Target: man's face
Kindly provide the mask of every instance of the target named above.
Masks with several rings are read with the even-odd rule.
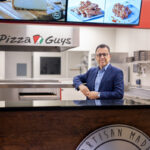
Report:
[[[109,63],[111,56],[110,58],[110,54],[107,48],[106,47],[104,48],[98,48],[96,52],[96,60],[99,65],[99,66],[101,69]]]

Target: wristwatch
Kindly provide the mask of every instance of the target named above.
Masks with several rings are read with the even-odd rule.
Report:
[[[98,96],[100,99],[100,92],[98,92]]]

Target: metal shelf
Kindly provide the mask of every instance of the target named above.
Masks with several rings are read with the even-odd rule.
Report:
[[[143,61],[138,61],[128,62],[126,63],[138,64],[142,64],[140,63],[145,64],[150,64],[150,60],[147,60]]]

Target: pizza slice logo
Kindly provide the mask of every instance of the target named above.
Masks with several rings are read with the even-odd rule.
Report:
[[[34,44],[41,44],[43,41],[44,40],[42,36],[38,35],[35,35],[33,36]]]

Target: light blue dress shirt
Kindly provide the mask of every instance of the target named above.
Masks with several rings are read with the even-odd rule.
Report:
[[[101,79],[102,81],[103,76],[109,65],[108,63],[103,69],[99,69],[99,70],[96,77],[95,84],[95,91],[98,92],[100,84],[101,84]],[[97,105],[101,105],[101,104],[100,100],[95,100],[95,104]],[[100,98],[100,91],[98,95]]]

